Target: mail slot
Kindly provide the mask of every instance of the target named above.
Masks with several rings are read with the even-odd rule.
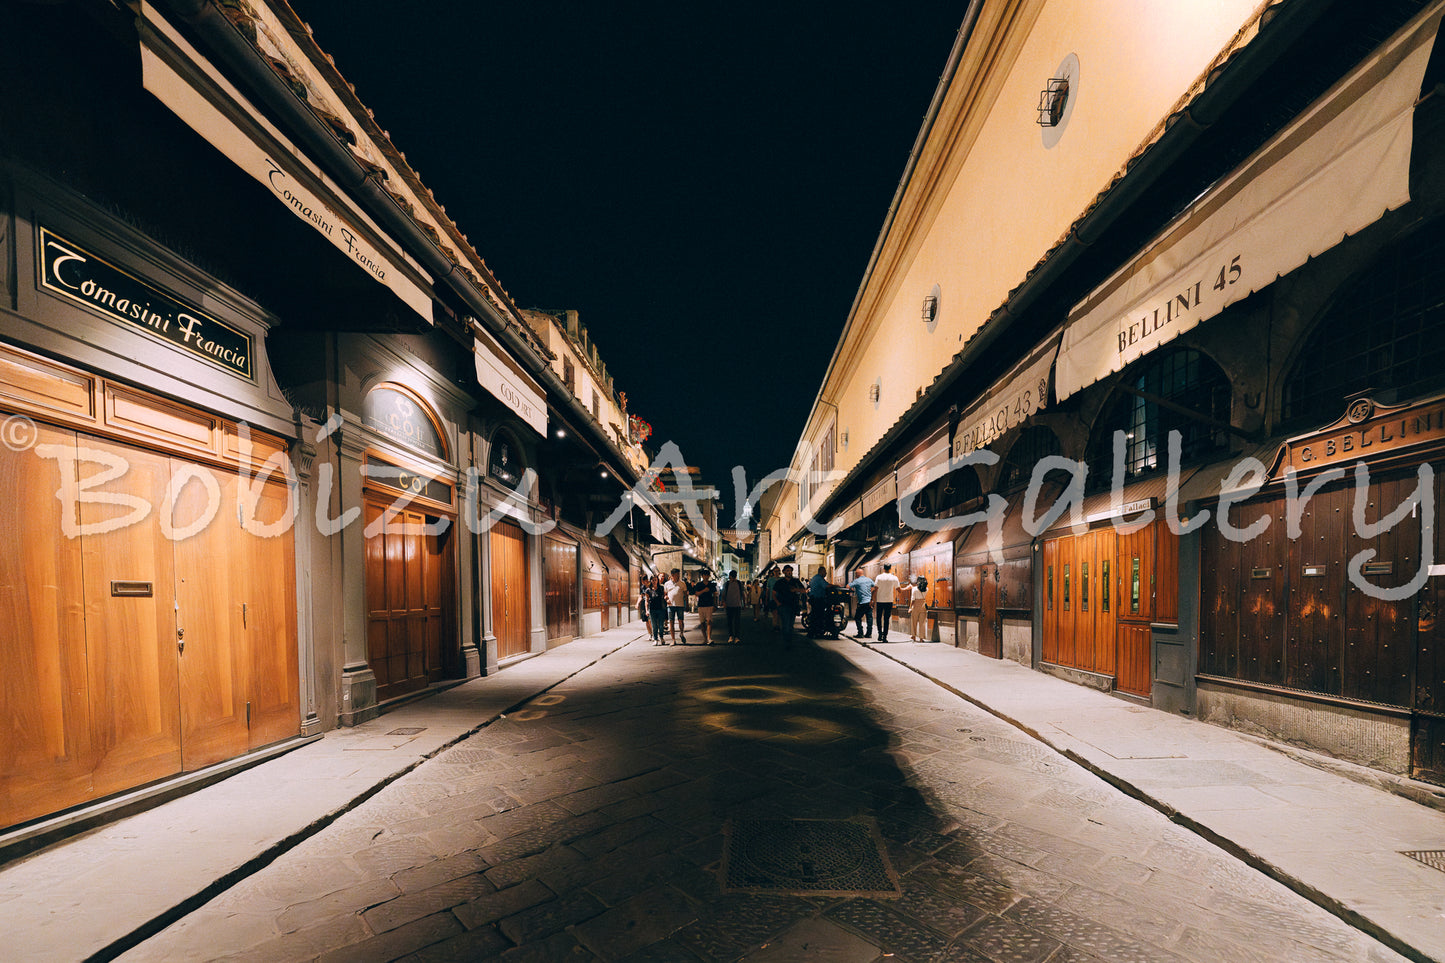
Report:
[[[1251,579],[1267,579],[1271,577],[1272,573],[1272,567],[1264,567],[1262,568],[1255,568],[1251,570]]]
[[[1363,575],[1385,575],[1393,573],[1393,561],[1376,561],[1363,564]]]
[[[1323,577],[1326,573],[1326,566],[1322,565],[1306,565],[1303,569],[1303,575],[1307,577]]]
[[[148,581],[138,581],[112,580],[110,584],[112,597],[153,597],[153,583]]]

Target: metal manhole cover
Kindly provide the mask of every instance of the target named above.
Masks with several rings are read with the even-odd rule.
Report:
[[[727,842],[721,867],[723,891],[773,894],[896,897],[901,895],[896,874],[889,863],[876,824],[870,820],[779,819],[733,819],[727,827]]]
[[[390,731],[385,735],[414,735],[424,731],[426,727],[405,727]]]
[[[1445,872],[1445,850],[1436,850],[1434,851],[1402,851],[1401,854],[1411,858],[1441,872]]]

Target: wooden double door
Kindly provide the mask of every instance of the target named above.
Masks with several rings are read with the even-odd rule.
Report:
[[[493,632],[498,644],[498,658],[505,659],[525,654],[530,650],[530,583],[525,534],[520,526],[506,521],[497,521],[490,531],[491,579]]]
[[[1152,689],[1152,622],[1177,620],[1177,540],[1164,524],[1157,521],[1134,532],[1121,533],[1110,527],[1047,541],[1043,547],[1044,585],[1042,661],[1113,677],[1116,690],[1147,699]]]
[[[548,641],[569,641],[578,634],[578,594],[579,550],[577,542],[546,536],[543,545],[543,563],[545,583],[545,612]]]
[[[394,495],[368,495],[364,502],[368,663],[376,679],[379,702],[418,690],[443,678],[453,635],[453,546],[455,526],[450,518],[420,509],[396,508]]]
[[[293,536],[284,519],[290,504],[284,485],[242,481],[235,472],[40,423],[33,448],[19,452],[0,447],[0,623],[0,664],[5,667],[0,704],[0,826],[13,825],[184,771],[195,770],[295,734],[300,729]],[[237,501],[244,483],[253,495]]]

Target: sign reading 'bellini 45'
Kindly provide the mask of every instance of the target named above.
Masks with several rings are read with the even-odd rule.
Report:
[[[39,237],[42,285],[48,290],[123,323],[141,329],[243,378],[254,380],[252,361],[253,346],[251,337],[127,273],[42,227]]]

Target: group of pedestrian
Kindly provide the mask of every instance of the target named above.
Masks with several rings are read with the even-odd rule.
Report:
[[[695,598],[703,644],[713,645],[712,619],[720,597],[726,613],[729,643],[741,643],[741,614],[747,595],[734,570],[721,588],[706,576],[692,583],[687,583],[679,569],[673,568],[666,578],[659,575],[644,578],[636,603],[639,616],[647,623],[654,645],[686,644],[683,621],[689,598]]]
[[[921,574],[905,585],[891,571],[892,565],[885,563],[876,581],[861,571],[847,587],[854,592],[855,606],[855,628],[858,637],[867,638],[872,636],[876,614],[878,642],[887,642],[894,608],[897,603],[905,604],[909,619],[910,641],[919,642],[929,641],[927,623],[927,580]]]

